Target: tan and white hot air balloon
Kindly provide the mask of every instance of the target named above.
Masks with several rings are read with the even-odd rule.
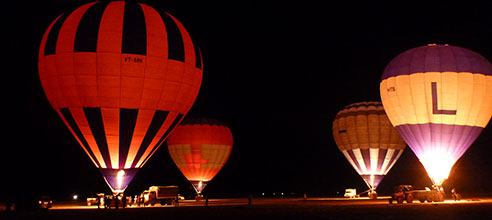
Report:
[[[386,114],[382,104],[379,102],[359,102],[347,106],[338,113],[333,123],[333,135],[336,143],[343,154],[353,167],[365,181],[370,190],[370,196],[377,195],[375,191],[381,181],[401,155],[406,145],[396,129],[392,126]]]

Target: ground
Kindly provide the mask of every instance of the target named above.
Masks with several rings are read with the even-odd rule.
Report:
[[[181,202],[179,207],[152,207],[138,208],[134,207],[116,210],[98,210],[94,207],[76,206],[65,204],[60,204],[47,211],[20,212],[14,213],[0,213],[0,219],[67,219],[71,220],[84,219],[106,219],[114,220],[137,219],[164,219],[168,220],[181,219],[212,219],[216,220],[225,219],[300,219],[304,220],[311,219],[417,219],[421,220],[428,219],[489,219],[492,214],[492,198],[479,198],[467,199],[457,202],[449,200],[442,203],[423,203],[415,202],[411,204],[388,204],[386,199],[373,200],[363,199],[350,200],[346,199],[312,198],[305,200],[301,198],[293,199],[253,199],[253,205],[248,205],[247,198],[241,199],[224,199],[210,200],[207,207],[204,202],[187,201]]]

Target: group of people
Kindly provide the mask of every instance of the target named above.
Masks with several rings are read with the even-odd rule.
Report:
[[[133,199],[131,196],[127,197],[122,193],[118,193],[120,194],[112,195],[100,195],[97,201],[97,203],[98,209],[102,208],[107,209],[111,209],[113,206],[115,209],[124,208],[125,208],[132,205],[142,206],[146,206],[147,204],[143,195],[137,196],[136,194]]]
[[[122,193],[114,195],[107,195],[98,197],[97,204],[99,210],[102,207],[104,207],[104,209],[111,209],[111,207],[115,207],[115,209],[124,208],[126,208],[128,204],[127,205],[127,200],[126,196]]]

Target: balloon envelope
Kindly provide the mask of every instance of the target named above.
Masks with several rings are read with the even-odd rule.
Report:
[[[453,165],[466,151],[479,135],[490,119],[492,112],[492,67],[488,60],[479,54],[470,50],[456,46],[432,44],[411,49],[395,57],[387,66],[381,79],[380,88],[381,98],[389,118],[421,162],[435,185],[441,185],[443,181],[447,179]]]
[[[365,181],[370,189],[376,189],[381,181],[401,155],[406,145],[402,138],[399,135],[397,131],[391,124],[380,102],[359,102],[347,106],[338,113],[333,123],[333,135],[336,143],[339,149],[354,168]]]
[[[195,119],[183,123],[175,129],[168,139],[168,150],[174,162],[183,174],[192,184],[198,193],[202,192],[208,182],[214,178],[227,161],[232,150],[233,139],[230,130],[223,123],[209,119]]]
[[[172,129],[178,124],[191,107],[198,93],[202,78],[202,62],[200,53],[181,23],[168,14],[136,1],[105,1],[86,4],[60,16],[50,25],[43,36],[39,52],[39,74],[44,91],[50,103],[70,130],[95,165],[101,172],[111,189],[116,192],[123,191],[137,172],[163,142]]]

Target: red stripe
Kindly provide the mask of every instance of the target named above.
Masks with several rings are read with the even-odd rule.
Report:
[[[67,18],[61,28],[58,37],[56,47],[56,54],[65,53],[73,53],[74,48],[74,44],[77,28],[82,17],[89,7],[97,2],[93,2],[84,5],[78,8],[71,14]],[[68,60],[64,60],[61,62],[65,62]]]
[[[124,1],[116,1],[110,3],[106,8],[102,17],[99,29],[98,38],[97,48],[98,56],[102,54],[107,57],[110,54],[104,54],[107,53],[113,54],[119,59],[113,60],[116,62],[108,62],[107,58],[103,57],[102,62],[104,62],[104,65],[110,64],[111,66],[106,69],[118,70],[120,63],[120,57],[122,42],[123,21],[124,11]],[[112,74],[117,74],[117,72]]]
[[[144,4],[140,4],[144,13],[147,29],[147,57],[153,56],[162,58],[163,59],[167,59],[168,55],[168,50],[167,35],[164,23],[159,13],[155,9]]]

